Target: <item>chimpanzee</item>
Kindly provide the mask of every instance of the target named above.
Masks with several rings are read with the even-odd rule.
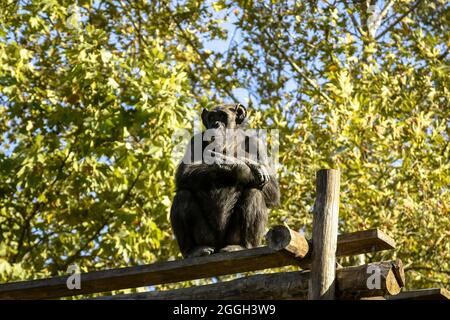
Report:
[[[170,217],[173,230],[183,256],[190,257],[207,255],[217,252],[226,252],[259,246],[268,218],[267,209],[278,204],[280,196],[278,183],[272,170],[268,163],[265,150],[261,140],[254,136],[245,135],[243,129],[247,113],[245,107],[240,104],[226,104],[215,107],[212,111],[202,110],[202,121],[207,130],[192,137],[184,157],[177,170],[175,178],[176,192],[172,205]],[[236,156],[243,153],[245,157]]]

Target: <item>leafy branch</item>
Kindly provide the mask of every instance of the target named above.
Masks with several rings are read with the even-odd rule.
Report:
[[[81,253],[89,246],[91,242],[98,238],[102,230],[109,224],[110,220],[113,216],[106,216],[103,220],[98,227],[91,236],[87,239],[85,243],[72,254],[68,257],[62,266],[56,266],[56,269],[59,270],[65,271],[69,265],[75,261],[79,258]],[[137,173],[135,178],[127,190],[122,200],[119,205],[114,210],[118,210],[122,208],[130,198],[131,193],[139,179],[145,167],[142,165]]]

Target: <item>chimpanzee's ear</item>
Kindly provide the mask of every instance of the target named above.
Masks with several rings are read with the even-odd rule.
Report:
[[[247,115],[247,113],[246,108],[242,105],[238,103],[235,107],[236,119],[236,124],[241,124],[245,119]]]
[[[207,116],[209,112],[207,109],[203,108],[201,116],[203,124],[206,127],[204,128],[208,128],[207,117]]]

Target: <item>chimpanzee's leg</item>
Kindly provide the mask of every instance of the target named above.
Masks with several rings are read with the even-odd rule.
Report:
[[[183,256],[186,257],[192,257],[212,254],[214,252],[215,242],[214,233],[208,225],[194,195],[189,190],[179,190],[174,198],[171,210],[170,218],[173,230]]]
[[[243,191],[241,197],[236,205],[234,213],[230,221],[226,239],[226,246],[220,251],[233,251],[245,248],[251,248],[259,246],[264,233],[268,218],[267,213],[267,209],[262,191],[254,188]]]

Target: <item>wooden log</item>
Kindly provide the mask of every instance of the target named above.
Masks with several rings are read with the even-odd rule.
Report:
[[[311,273],[309,291],[309,299],[314,300],[327,300],[334,299],[335,295],[336,252],[337,246],[338,217],[339,207],[340,170],[329,169],[331,170],[321,170],[317,172],[316,185],[317,194],[314,208],[312,242],[312,254]]]
[[[308,241],[298,232],[294,231],[287,227],[282,225],[278,225],[270,229],[266,236],[266,241],[269,247],[277,251],[283,250],[289,253],[294,257],[299,258],[303,258],[308,254],[310,247]]]
[[[365,297],[389,295],[395,295],[399,293],[405,282],[403,265],[400,259],[393,261],[382,262],[375,264],[369,264],[345,268],[338,270],[336,278],[338,286],[339,298],[342,299],[360,299],[361,297]],[[351,276],[347,276],[348,272]]]
[[[262,274],[244,277],[238,279],[216,283],[208,285],[197,286],[173,290],[161,291],[156,291],[128,294],[100,297],[94,299],[107,300],[251,300],[297,299],[306,299],[308,288],[309,271],[295,271],[293,272],[287,272],[267,274]]]
[[[450,291],[444,288],[433,288],[431,289],[425,289],[409,291],[405,291],[395,296],[390,296],[384,297],[388,300],[450,300]]]
[[[285,254],[284,247],[281,251],[276,251],[268,247],[262,247],[242,251],[216,254],[206,257],[179,260],[140,266],[84,273],[81,274],[81,290],[69,290],[66,285],[67,276],[36,280],[0,284],[0,299],[40,299],[53,298],[83,294],[101,292],[188,280],[205,278],[220,275],[259,270],[290,265],[297,265],[308,269],[311,261],[309,255],[301,259],[293,257],[289,254]],[[359,235],[346,234],[340,235],[337,239],[343,239],[342,243],[338,240],[338,255],[344,255],[350,253],[367,252],[369,248],[386,249],[394,248],[392,240],[386,241],[388,237],[377,230],[368,230],[354,233]],[[356,242],[360,241],[364,245],[358,246]]]
[[[296,299],[303,300],[307,299],[310,274],[310,271],[297,271],[293,272],[286,272],[267,274],[261,274],[213,284],[165,291],[156,291],[100,297],[94,299],[109,300],[230,300],[253,299],[262,300],[285,299]],[[341,299],[359,299],[371,297],[375,297],[379,298],[380,293],[383,295],[390,294],[389,290],[368,289],[366,285],[367,278],[371,274],[367,274],[365,278],[361,276],[360,269],[350,268],[337,269],[336,287],[337,297]],[[370,266],[374,268],[379,265],[395,267],[387,262],[367,264],[366,269]],[[347,287],[348,283],[354,283],[358,289],[356,293],[352,288]],[[381,283],[383,288],[388,288],[389,284],[383,284],[386,278],[382,278]]]

